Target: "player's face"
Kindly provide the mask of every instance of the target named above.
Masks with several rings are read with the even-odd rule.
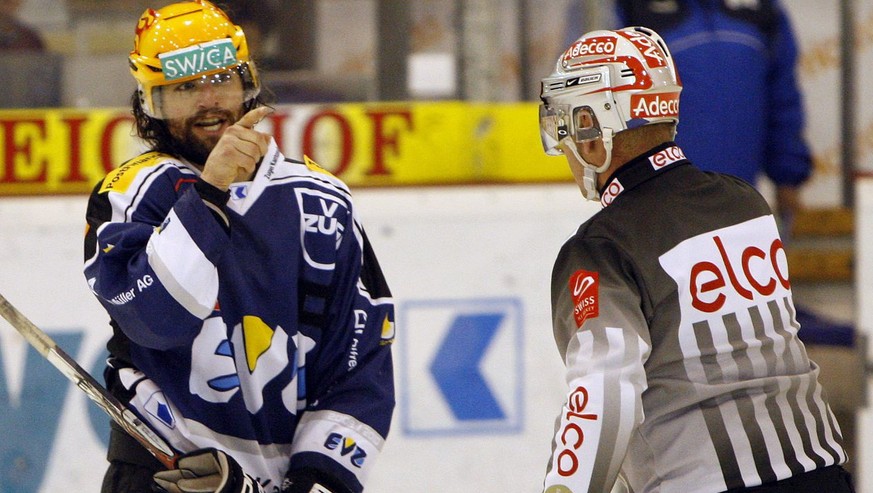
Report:
[[[161,103],[171,134],[190,150],[192,156],[196,156],[199,160],[198,164],[202,164],[227,128],[235,123],[244,113],[244,93],[241,79],[234,70],[206,79],[201,79],[162,87]]]
[[[172,119],[185,118],[198,113],[215,108],[234,108],[241,105],[244,99],[243,83],[237,71],[232,69],[219,73],[206,76],[196,79],[154,88],[157,92],[153,96],[160,117],[164,119]]]

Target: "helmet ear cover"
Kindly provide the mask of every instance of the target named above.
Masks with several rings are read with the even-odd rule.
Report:
[[[543,79],[542,83],[540,113],[541,138],[546,155],[563,155],[558,145],[564,138],[569,137],[579,143],[597,138],[603,134],[603,128],[623,129],[624,118],[610,88],[610,68],[604,65],[583,69],[571,77],[551,77]],[[583,116],[591,122],[586,124],[582,120]]]
[[[172,4],[158,10],[148,9],[143,13],[137,25],[134,41],[134,48],[129,57],[130,71],[137,83],[138,96],[146,115],[161,119],[162,110],[156,104],[156,88],[188,81],[202,80],[206,77],[235,69],[243,81],[244,101],[248,102],[257,96],[260,90],[260,81],[254,64],[251,60],[245,35],[241,27],[234,24],[225,13],[207,0],[196,0]]]

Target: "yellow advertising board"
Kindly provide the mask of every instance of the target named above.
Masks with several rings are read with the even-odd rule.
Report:
[[[131,118],[129,113],[112,110],[2,110],[0,114],[0,195],[15,195],[73,193],[82,193],[90,191],[96,181],[131,153],[135,143],[131,136]]]
[[[539,141],[536,104],[531,103],[409,102],[405,103],[379,103],[280,105],[258,128],[273,135],[286,156],[296,158],[306,155],[354,187],[435,185],[485,183],[536,183],[568,181],[572,179],[563,159],[545,156]],[[99,179],[120,164],[144,151],[144,144],[134,136],[133,119],[127,109],[49,109],[45,110],[0,110],[0,195],[87,194]]]

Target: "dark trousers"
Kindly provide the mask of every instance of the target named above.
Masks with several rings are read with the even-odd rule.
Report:
[[[134,439],[113,422],[110,431],[110,441],[107,454],[109,465],[104,477],[100,493],[153,493],[152,485],[154,484],[152,477],[154,473],[165,469],[165,467]]]
[[[737,488],[726,491],[725,493],[854,493],[851,476],[842,466],[829,466],[798,475],[779,481],[749,488]]]

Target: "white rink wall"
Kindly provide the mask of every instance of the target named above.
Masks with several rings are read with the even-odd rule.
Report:
[[[538,491],[549,454],[552,429],[564,395],[563,369],[550,328],[549,281],[552,263],[563,241],[599,206],[583,200],[574,184],[563,185],[374,189],[354,190],[358,210],[392,290],[397,304],[397,339],[394,349],[398,403],[392,431],[366,491],[378,493]],[[105,465],[106,415],[45,362],[3,320],[0,333],[0,492],[98,491]],[[48,198],[0,198],[0,292],[102,382],[102,367],[109,330],[105,313],[88,290],[81,272],[86,196]],[[450,352],[476,343],[484,349],[467,357],[466,382],[434,373],[429,368],[439,350]],[[448,337],[454,320],[483,314],[494,324],[481,326],[480,336]],[[482,384],[479,393],[469,394],[471,381]]]
[[[873,431],[873,412],[868,405],[873,387],[870,376],[873,371],[873,346],[870,342],[873,338],[873,173],[865,173],[857,178],[855,182],[856,205],[855,206],[856,220],[855,238],[856,254],[855,281],[857,329],[859,333],[865,335],[868,341],[864,375],[866,391],[866,405],[859,413],[856,420],[857,426],[857,440],[860,474],[856,474],[856,486],[859,493],[873,492],[873,444],[867,439]]]

